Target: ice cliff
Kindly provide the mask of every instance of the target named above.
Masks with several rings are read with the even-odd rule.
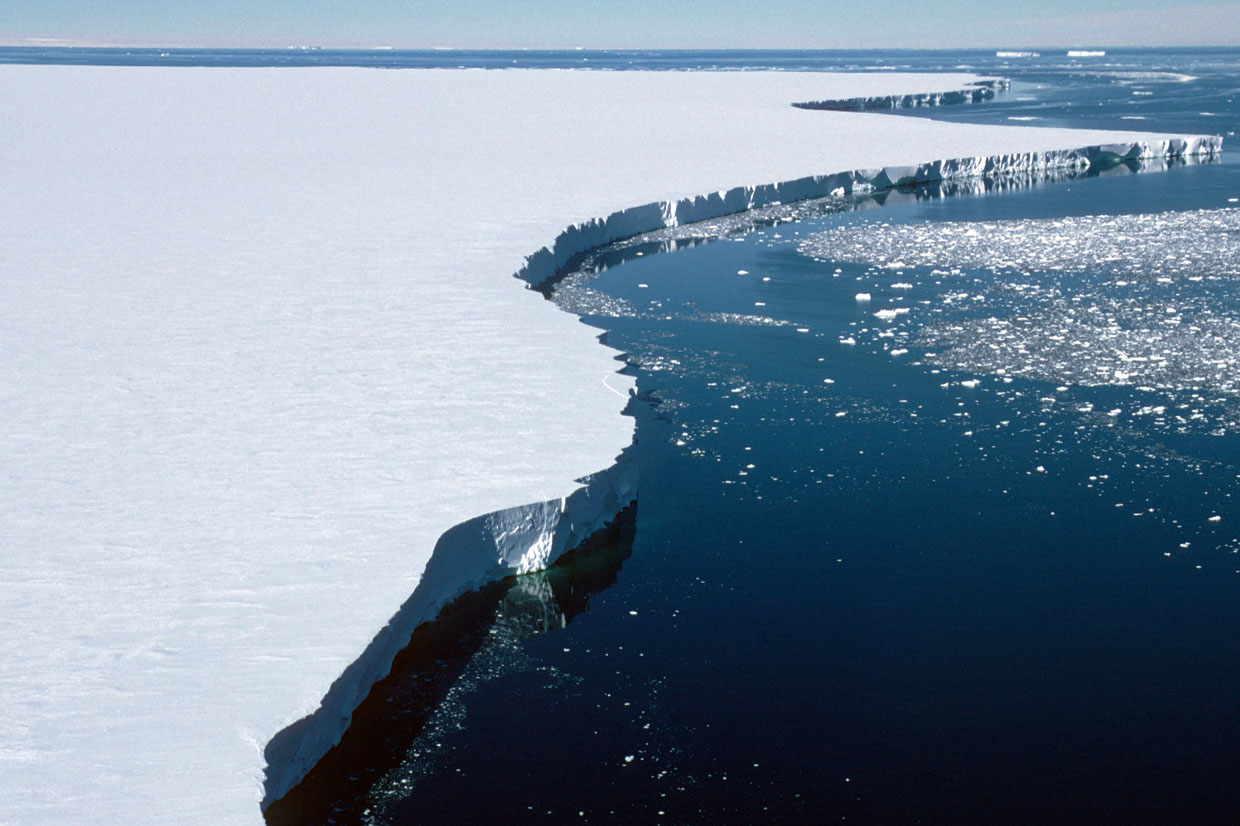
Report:
[[[794,107],[813,110],[857,111],[872,111],[976,103],[992,99],[997,93],[1008,91],[1011,82],[1005,78],[988,78],[976,82],[965,88],[938,92],[927,92],[898,95],[882,95],[837,99],[829,99],[792,103]]]
[[[642,233],[777,204],[828,196],[876,192],[903,186],[975,180],[1001,181],[1010,177],[1028,178],[1057,170],[1081,171],[1094,166],[1111,166],[1122,161],[1147,161],[1156,159],[1213,157],[1221,153],[1223,140],[1218,136],[1193,136],[1054,149],[938,160],[919,164],[853,170],[755,186],[743,186],[679,200],[656,202],[622,210],[603,218],[572,225],[563,231],[550,247],[544,247],[529,257],[517,276],[535,287],[550,279],[575,256],[594,248]]]
[[[407,645],[416,626],[435,617],[441,608],[463,593],[509,576],[542,570],[602,528],[637,498],[637,474],[630,449],[625,449],[610,468],[582,480],[584,485],[566,497],[492,512],[461,523],[443,534],[436,544],[415,591],[359,657],[330,688],[318,711],[278,733],[265,748],[267,771],[263,808],[284,795],[337,743],[350,722],[352,713],[377,681],[389,673],[396,654]]]

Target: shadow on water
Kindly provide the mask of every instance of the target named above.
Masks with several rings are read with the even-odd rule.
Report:
[[[510,577],[465,594],[443,608],[435,620],[419,626],[393,663],[391,673],[375,685],[354,713],[351,724],[340,741],[293,790],[267,808],[266,822],[278,826],[361,822],[372,787],[388,773],[402,765],[430,719],[474,657],[501,626],[516,640],[563,628],[588,609],[591,598],[614,584],[633,547],[637,504],[631,504],[604,528],[570,551],[545,571]]]

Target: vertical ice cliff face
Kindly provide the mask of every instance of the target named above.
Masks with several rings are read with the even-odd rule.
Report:
[[[1080,170],[1127,161],[1216,156],[1222,153],[1223,138],[1217,136],[1192,136],[1143,140],[1060,149],[1018,152],[938,160],[914,165],[859,169],[756,186],[744,186],[684,199],[644,204],[565,228],[550,247],[544,247],[530,256],[517,276],[535,287],[547,281],[578,255],[595,248],[642,233],[715,218],[742,211],[832,195],[875,192],[902,186],[984,179],[998,181],[1008,177],[1026,177],[1061,170]]]
[[[605,526],[637,498],[638,480],[631,447],[622,452],[612,467],[582,480],[583,486],[566,497],[519,506],[485,514],[455,526],[440,537],[415,592],[355,662],[334,683],[316,712],[278,733],[263,752],[267,762],[263,808],[287,794],[340,739],[355,710],[376,682],[390,672],[393,660],[418,625],[434,618],[440,609],[461,594],[506,577],[542,570]]]
[[[897,95],[882,95],[801,102],[791,104],[798,108],[814,110],[857,111],[874,111],[977,103],[992,99],[998,93],[1008,91],[1011,82],[1005,78],[988,78],[975,82],[966,88],[955,90]]]

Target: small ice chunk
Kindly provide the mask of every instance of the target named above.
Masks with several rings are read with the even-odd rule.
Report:
[[[980,380],[976,379],[970,379],[961,381],[962,386],[970,389],[978,387],[980,384]]]
[[[871,299],[871,294],[863,292],[856,294],[855,298],[857,302],[869,302]]]

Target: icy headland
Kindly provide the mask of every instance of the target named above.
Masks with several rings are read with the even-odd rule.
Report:
[[[1008,91],[1011,82],[1002,78],[989,78],[972,83],[965,88],[940,91],[901,94],[889,94],[873,96],[799,102],[792,104],[798,108],[847,111],[863,111],[966,104],[990,100],[999,92]]]
[[[330,745],[407,630],[472,583],[544,563],[632,492],[633,478],[623,463],[584,489],[575,480],[610,466],[632,435],[622,410],[629,386],[592,332],[511,279],[542,280],[575,251],[627,234],[770,202],[931,177],[1086,162],[1092,157],[1211,151],[1213,143],[1168,136],[967,126],[794,108],[791,103],[959,91],[977,77],[845,74],[281,69],[162,69],[0,66],[0,210],[0,544],[0,614],[3,618],[0,739],[0,821],[22,823],[258,823],[261,799],[279,797]]]

